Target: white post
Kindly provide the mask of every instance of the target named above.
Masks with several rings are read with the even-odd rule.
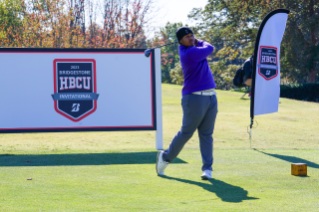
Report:
[[[156,149],[158,150],[162,150],[163,148],[163,133],[162,114],[162,103],[161,80],[161,52],[160,48],[156,49],[155,50],[155,78],[156,88],[155,86],[156,92],[156,124],[157,128],[156,133]]]

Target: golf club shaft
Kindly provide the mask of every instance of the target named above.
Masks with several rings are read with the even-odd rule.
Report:
[[[170,43],[160,46],[155,47],[150,49],[150,50],[163,47],[169,45],[171,45],[179,42],[177,41]]]
[[[159,46],[149,49],[145,50],[144,53],[145,56],[148,57],[150,56],[152,50],[158,48],[159,48],[170,45],[178,43],[178,41],[174,41],[176,42],[169,43],[161,46]]]

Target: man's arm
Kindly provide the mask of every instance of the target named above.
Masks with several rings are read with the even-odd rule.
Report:
[[[187,55],[187,59],[192,60],[197,62],[201,61],[205,59],[213,52],[214,48],[212,45],[205,41],[203,41],[195,39],[195,46],[188,49]]]

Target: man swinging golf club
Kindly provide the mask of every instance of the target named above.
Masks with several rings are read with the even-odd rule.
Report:
[[[212,178],[213,150],[213,136],[212,138],[217,111],[217,101],[216,94],[214,90],[216,87],[213,76],[208,64],[207,57],[213,52],[214,48],[212,45],[207,42],[195,39],[192,29],[185,27],[181,27],[176,32],[176,36],[180,44],[179,49],[180,60],[182,67],[184,78],[184,83],[182,91],[182,99],[183,119],[182,126],[180,130],[173,139],[168,149],[164,151],[159,151],[157,155],[156,171],[158,175],[164,175],[164,171],[168,164],[174,160],[180,152],[185,144],[192,136],[196,129],[198,130],[200,144],[200,148],[203,164],[202,169],[203,173],[201,177],[206,180]]]

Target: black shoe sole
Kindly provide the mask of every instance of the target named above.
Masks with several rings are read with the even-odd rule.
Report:
[[[210,180],[205,176],[201,176],[202,180]]]
[[[209,178],[205,176],[201,176],[202,180],[209,180],[213,178]]]

